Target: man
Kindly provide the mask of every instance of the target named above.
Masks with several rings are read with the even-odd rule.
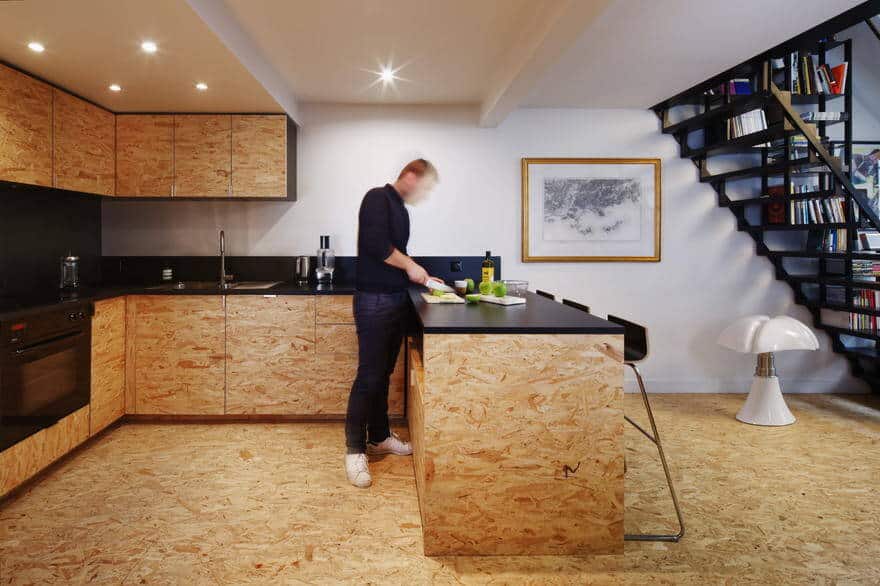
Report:
[[[404,203],[415,204],[426,196],[438,179],[436,169],[425,159],[417,159],[405,165],[395,183],[372,189],[364,196],[359,213],[358,255],[356,290],[353,303],[359,349],[358,371],[350,393],[346,422],[346,447],[345,466],[348,479],[355,486],[363,488],[372,485],[366,454],[382,454],[411,455],[412,447],[390,431],[387,410],[389,380],[394,368],[405,331],[405,320],[408,310],[406,290],[410,282],[422,285],[430,278],[427,272],[406,254],[410,231],[409,215]]]

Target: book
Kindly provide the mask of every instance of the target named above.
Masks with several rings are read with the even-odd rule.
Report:
[[[848,71],[848,62],[844,62],[839,65],[832,68],[832,73],[834,78],[837,82],[837,89],[836,94],[841,94],[845,91]]]

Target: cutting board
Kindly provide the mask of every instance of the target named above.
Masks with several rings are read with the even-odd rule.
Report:
[[[466,301],[454,293],[446,293],[442,296],[439,296],[424,292],[420,294],[426,302],[430,304],[453,303],[457,303],[462,304]]]
[[[493,295],[481,295],[480,298],[481,302],[491,303],[506,306],[517,305],[526,303],[526,299],[521,297],[507,296],[501,297],[497,297]]]

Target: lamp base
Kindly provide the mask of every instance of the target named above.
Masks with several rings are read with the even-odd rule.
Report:
[[[737,420],[749,424],[767,426],[783,426],[793,424],[796,420],[784,400],[778,378],[774,376],[756,376],[753,379],[749,394],[744,404],[736,416]]]

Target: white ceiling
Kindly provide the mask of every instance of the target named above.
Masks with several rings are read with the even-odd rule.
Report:
[[[480,105],[482,124],[495,125],[516,107],[647,107],[860,3],[856,0],[495,0],[30,0],[0,2],[0,58],[66,87],[116,111],[281,111],[282,107],[296,119],[296,102],[447,104],[460,103]],[[377,70],[390,63],[399,78],[392,87],[377,83]],[[159,42],[159,54],[148,56],[139,51],[139,42],[147,37]],[[30,39],[44,42],[47,52],[37,55],[25,47]],[[115,82],[124,86],[122,94],[110,94],[106,85]],[[195,81],[208,82],[209,92],[195,92]]]
[[[859,4],[860,0],[658,0],[617,0],[582,32],[579,38],[544,74],[522,105],[544,107],[647,108],[797,35],[826,20]]]
[[[232,14],[270,62],[289,84],[301,102],[480,103],[489,89],[490,79],[519,32],[531,19],[537,3],[531,0],[327,0],[304,2],[273,0],[225,0]],[[378,69],[387,64],[399,69],[399,80],[390,88],[376,83]],[[559,0],[551,0],[542,4],[558,4]]]
[[[27,0],[0,2],[0,59],[69,89],[114,111],[207,111],[282,112],[276,102],[183,0]],[[155,40],[160,48],[156,54],[148,55],[139,50],[143,39]],[[43,43],[47,49],[41,55],[30,51],[26,44],[33,40]],[[205,92],[195,91],[194,83],[204,80],[210,88]],[[106,88],[111,83],[119,83],[124,90],[116,95]]]

